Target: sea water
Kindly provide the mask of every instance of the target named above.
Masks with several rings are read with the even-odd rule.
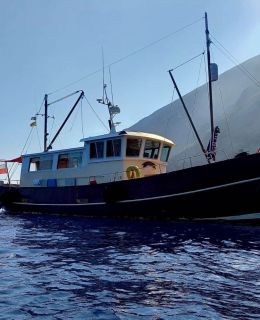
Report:
[[[229,224],[134,220],[121,219],[94,219],[78,217],[20,214],[16,215],[6,212],[0,212],[0,319],[161,319],[260,319],[260,227],[247,225]]]

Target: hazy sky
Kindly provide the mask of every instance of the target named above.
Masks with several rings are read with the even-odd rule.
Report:
[[[11,158],[19,155],[30,131],[30,119],[39,109],[45,94],[64,88],[49,96],[50,101],[80,89],[84,90],[89,101],[99,116],[106,123],[108,116],[106,108],[95,101],[102,96],[102,47],[104,52],[105,65],[111,65],[111,70],[114,99],[121,109],[121,113],[116,119],[122,122],[118,129],[126,128],[171,101],[173,88],[167,70],[201,53],[205,48],[205,40],[203,15],[207,10],[211,34],[241,62],[260,53],[260,0],[98,0],[0,0],[0,49],[1,139],[0,158]],[[80,106],[54,147],[58,148],[78,146],[82,137],[81,114],[83,115],[84,132],[86,136],[106,133],[105,129],[85,101],[82,102],[82,113]],[[181,91],[184,94],[195,88],[197,84],[201,58],[199,58],[177,70],[175,75]],[[43,143],[42,123],[43,118],[38,116],[38,126],[33,135],[28,152],[41,151]],[[71,99],[51,108],[50,114],[55,116],[52,134],[74,100]],[[214,62],[218,62],[220,73],[234,66],[219,50],[216,46],[212,44],[212,55]],[[203,66],[199,83],[205,82],[205,74]],[[109,71],[105,68],[106,82],[109,83]],[[188,25],[181,32],[175,32]],[[52,127],[50,120],[50,132]]]

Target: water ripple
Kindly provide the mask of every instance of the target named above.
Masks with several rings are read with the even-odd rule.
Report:
[[[250,226],[144,221],[114,220],[103,220],[37,215],[13,215],[6,213],[0,213],[0,319],[164,319],[257,319],[260,315],[260,245],[259,227]]]

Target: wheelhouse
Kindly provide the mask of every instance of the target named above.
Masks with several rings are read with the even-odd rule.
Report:
[[[23,161],[21,175],[21,186],[65,186],[84,185],[98,183],[103,183],[142,177],[165,173],[167,164],[171,150],[174,145],[172,141],[158,135],[140,132],[136,132],[120,131],[122,132],[81,139],[85,146],[79,148],[67,149],[40,153],[23,156]]]

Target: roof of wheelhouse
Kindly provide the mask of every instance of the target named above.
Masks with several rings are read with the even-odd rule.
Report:
[[[103,140],[111,138],[115,138],[119,136],[139,137],[140,138],[148,138],[154,140],[158,140],[166,143],[171,145],[175,145],[176,144],[172,141],[162,136],[150,133],[140,132],[134,132],[128,131],[122,130],[124,131],[113,133],[111,133],[103,135],[95,136],[81,139],[80,142],[89,142],[99,140]]]
[[[154,134],[142,132],[134,132],[128,131],[122,130],[124,131],[114,133],[110,133],[108,134],[95,136],[81,139],[80,142],[90,142],[100,140],[104,140],[114,138],[121,136],[126,136],[140,138],[146,138],[154,140],[158,140],[162,142],[166,143],[170,145],[175,146],[175,143],[168,139],[162,136]],[[56,150],[45,152],[41,152],[29,154],[25,154],[21,156],[25,157],[38,156],[45,154],[46,155],[63,152],[67,152],[78,151],[84,148],[85,147],[71,147],[73,148],[68,148],[64,149]]]

